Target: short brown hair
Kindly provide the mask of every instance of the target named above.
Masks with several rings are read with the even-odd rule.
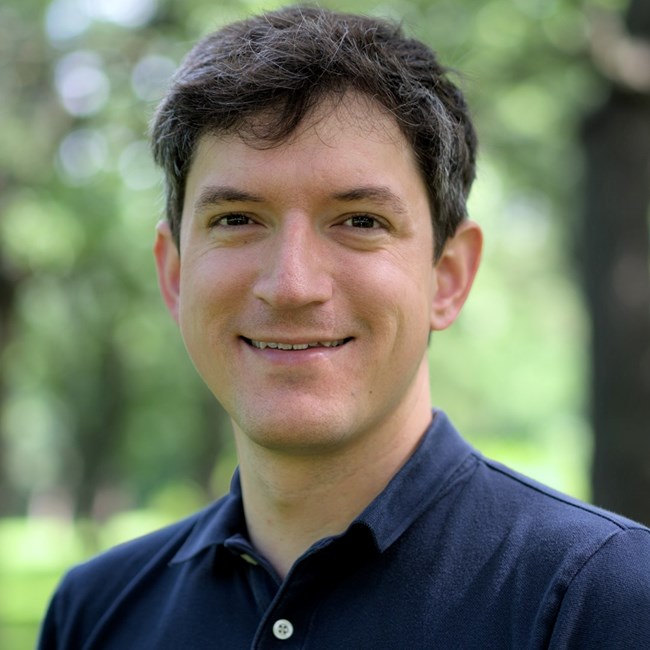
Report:
[[[226,26],[202,39],[184,59],[155,115],[152,130],[152,148],[155,161],[164,169],[166,186],[166,215],[178,245],[186,180],[199,137],[206,134],[247,132],[265,146],[272,146],[286,139],[315,105],[329,95],[342,95],[349,90],[362,93],[389,109],[414,152],[430,197],[437,257],[466,214],[466,199],[474,179],[477,139],[462,92],[448,78],[449,70],[440,64],[434,52],[420,41],[405,36],[399,26],[387,20],[336,12],[316,7],[290,6]],[[272,115],[272,119],[254,120],[262,114]]]

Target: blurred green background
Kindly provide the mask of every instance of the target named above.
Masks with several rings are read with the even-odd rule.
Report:
[[[253,0],[4,0],[0,8],[0,568],[0,647],[15,650],[33,647],[46,603],[64,569],[93,553],[192,512],[226,490],[235,461],[224,414],[195,375],[178,334],[158,296],[151,253],[154,226],[162,212],[161,178],[150,162],[146,137],[148,120],[177,62],[199,36],[232,19],[283,4]],[[481,141],[478,177],[469,210],[487,233],[484,264],[463,315],[451,330],[434,336],[431,347],[434,403],[447,411],[464,434],[483,452],[568,493],[590,500],[590,465],[594,444],[590,414],[592,361],[590,308],[583,295],[578,247],[586,175],[582,123],[608,101],[614,80],[594,53],[604,33],[625,37],[626,0],[391,0],[381,1],[323,2],[326,6],[402,19],[407,29],[433,46],[447,64],[455,68],[472,107]]]

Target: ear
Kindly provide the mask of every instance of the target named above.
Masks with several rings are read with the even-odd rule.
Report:
[[[446,243],[443,253],[434,268],[434,294],[432,298],[431,323],[431,330],[443,330],[450,326],[456,319],[470,291],[479,266],[481,255],[483,238],[481,228],[473,221],[464,221],[458,228],[454,236]]]
[[[165,303],[173,318],[178,324],[178,319],[180,299],[180,255],[167,220],[158,222],[156,229],[156,236],[154,246],[154,254],[160,290]]]

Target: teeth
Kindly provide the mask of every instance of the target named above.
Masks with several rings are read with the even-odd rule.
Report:
[[[345,343],[345,340],[329,341],[298,344],[293,344],[250,340],[250,343],[255,347],[262,350],[266,348],[285,350],[304,350],[309,348],[324,347],[336,347]]]

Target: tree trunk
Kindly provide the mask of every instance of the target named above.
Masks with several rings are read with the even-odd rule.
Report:
[[[643,85],[643,72],[630,78],[631,64],[645,66],[650,81],[650,60],[640,46],[635,57],[629,59],[619,77],[614,66],[607,68],[612,88],[607,101],[585,121],[583,135],[586,169],[584,213],[579,236],[586,298],[592,326],[591,414],[595,443],[592,476],[593,502],[650,525],[650,272],[648,211],[650,204],[650,88]],[[630,4],[628,19],[630,32],[643,37],[650,47],[650,2],[640,0]],[[630,45],[633,41],[626,35],[619,35],[619,45]]]
[[[0,516],[16,515],[21,509],[22,503],[7,476],[7,464],[6,451],[7,447],[3,425],[4,408],[6,404],[6,390],[7,382],[5,374],[6,365],[3,361],[3,357],[10,343],[15,310],[18,282],[18,277],[4,260],[2,251],[0,247]]]
[[[109,516],[114,513],[110,507],[104,513],[96,512],[97,499],[102,489],[117,484],[118,478],[116,471],[120,437],[124,424],[124,415],[126,402],[124,369],[121,358],[109,335],[105,333],[99,343],[102,347],[96,376],[85,380],[92,382],[91,395],[79,400],[79,418],[76,424],[76,445],[81,462],[77,485],[71,490],[76,494],[75,513],[77,517]],[[118,509],[120,504],[113,509]]]

